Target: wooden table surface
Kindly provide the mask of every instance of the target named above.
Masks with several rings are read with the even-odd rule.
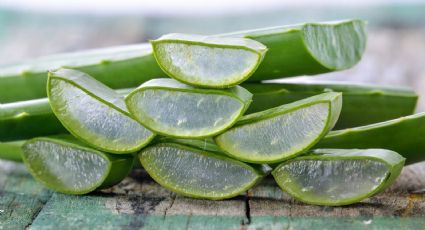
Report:
[[[268,178],[245,194],[232,199],[221,201],[200,200],[181,197],[162,188],[157,184],[142,170],[136,170],[120,184],[110,189],[96,192],[85,196],[66,195],[50,191],[35,181],[21,164],[0,160],[0,229],[76,229],[80,230],[87,229],[345,229],[425,229],[425,163],[406,166],[396,184],[384,192],[357,204],[341,207],[329,207],[308,205],[295,201],[277,187],[272,179]]]

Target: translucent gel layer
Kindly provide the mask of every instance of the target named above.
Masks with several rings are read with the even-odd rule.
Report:
[[[291,193],[297,194],[305,200],[308,199],[313,201],[317,201],[330,203],[366,195],[375,190],[384,180],[388,174],[388,167],[382,162],[364,159],[366,160],[306,160],[294,161],[285,165],[274,173],[276,179],[282,187]]]
[[[259,55],[251,51],[243,49],[210,47],[198,45],[178,43],[158,43],[156,51],[164,64],[167,66],[168,70],[176,75],[183,76],[186,81],[212,84],[217,85],[228,83],[247,75],[255,68],[259,57]]]
[[[31,143],[26,146],[25,157],[36,177],[47,184],[61,191],[66,190],[75,191],[89,189],[98,184],[100,180],[104,177],[107,172],[109,162],[101,156],[91,152],[46,141],[39,141],[37,142]]]
[[[58,113],[57,115],[65,126],[87,142],[104,149],[108,149],[117,151],[132,150],[136,148],[144,142],[153,134],[150,131],[131,118],[104,104],[71,84],[61,80],[51,79],[50,103],[54,105]]]
[[[329,105],[326,103],[319,103],[314,105],[302,108],[279,116],[245,125],[230,130],[221,135],[218,139],[221,145],[227,151],[242,158],[253,160],[274,159],[278,159],[292,155],[312,143],[324,131],[329,113]]]
[[[230,125],[240,114],[244,106],[242,102],[232,97],[214,94],[205,94],[184,92],[154,89],[156,90],[148,89],[134,94],[130,101],[133,108],[132,111],[135,117],[144,124],[159,132],[182,137],[187,136],[191,137],[198,136],[203,136],[215,133]]]
[[[188,194],[212,197],[222,197],[244,189],[248,185],[252,183],[257,177],[254,172],[235,163],[206,156],[187,150],[174,147],[156,147],[146,150],[142,155],[144,168],[150,173],[155,172],[153,173],[159,176],[162,182],[175,190]]]

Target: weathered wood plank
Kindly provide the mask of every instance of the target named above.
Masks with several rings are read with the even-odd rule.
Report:
[[[371,230],[412,230],[424,229],[425,223],[425,219],[412,217],[405,218],[385,217],[344,217],[334,218],[312,217],[303,217],[271,216],[264,216],[253,219],[251,223],[247,229],[301,229],[305,230],[316,229],[330,229]]]
[[[69,226],[73,229],[92,229],[96,228],[107,229],[115,229],[119,228],[132,229],[198,229],[210,226],[209,229],[221,229],[233,226],[237,229],[245,219],[244,199],[236,199],[221,201],[198,200],[181,197],[165,190],[155,183],[143,172],[139,171],[133,174],[119,185],[110,189],[84,196],[73,196],[55,193],[48,201],[30,227],[30,229],[57,229],[57,226]],[[139,179],[143,183],[137,182]]]
[[[50,192],[42,186],[33,180],[22,165],[12,162],[0,161],[0,229],[23,229],[31,223],[34,218],[42,208],[44,204],[50,196]]]

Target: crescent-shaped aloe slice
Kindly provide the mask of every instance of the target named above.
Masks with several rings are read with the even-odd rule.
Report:
[[[86,74],[75,70],[65,69],[60,70],[49,73],[48,85],[47,89],[50,104],[54,113],[68,131],[91,146],[107,152],[118,153],[127,153],[134,152],[146,145],[153,139],[154,134],[132,118],[125,107],[124,97],[94,79]]]
[[[167,79],[154,79],[143,84],[137,89],[128,95],[125,100],[129,111],[138,121],[155,132],[166,136],[170,136],[182,138],[197,138],[211,136],[215,135],[232,126],[245,111],[251,102],[252,94],[243,88],[238,86],[224,90],[204,89],[195,88],[172,79]]]
[[[133,155],[117,155],[105,153],[88,147],[84,144],[71,136],[58,136],[56,137],[45,137],[35,138],[28,141],[23,145],[23,159],[25,164],[32,175],[39,181],[47,187],[58,192],[70,194],[85,194],[97,189],[107,188],[119,182],[128,174],[132,167],[134,159]]]
[[[53,135],[68,133],[68,132],[54,114],[49,104],[48,98],[44,98],[40,99],[35,99],[26,101],[22,101],[3,104],[0,104],[0,141],[7,141],[28,139],[35,137]],[[131,92],[133,88],[127,89],[116,90],[116,92],[124,96]]]
[[[342,205],[346,205],[358,202],[379,192],[391,185],[399,175],[404,164],[405,159],[397,153],[389,150],[381,149],[316,149],[311,154],[303,156],[284,162],[275,168],[272,173],[276,181],[281,188],[297,199],[310,204],[337,206]]]
[[[304,152],[314,145],[332,129],[336,122],[341,111],[342,99],[341,93],[330,92],[311,97],[292,103],[242,117],[233,127],[215,138],[216,143],[229,155],[235,158],[246,162],[259,163],[271,163],[280,162],[286,159],[292,158]]]
[[[417,114],[379,123],[358,127],[334,131],[331,132],[322,139],[315,147],[322,148],[383,148],[398,152],[404,157],[406,158],[406,164],[410,164],[418,162],[425,161],[425,112]]]
[[[340,129],[353,127],[385,121],[413,114],[414,113],[418,96],[412,89],[401,87],[392,87],[376,85],[362,84],[354,82],[318,81],[303,81],[289,80],[285,82],[268,83],[245,83],[241,85],[253,94],[253,101],[246,112],[247,114],[257,112],[275,107],[284,104],[289,103],[326,92],[341,92],[343,95],[343,104],[340,116],[334,128],[335,129]]]
[[[226,37],[210,37],[197,35],[179,34],[171,34],[165,35],[156,40],[151,41],[153,49],[154,55],[159,65],[169,76],[187,84],[203,87],[216,88],[225,88],[237,85],[250,77],[260,64],[267,50],[264,45],[251,39]]]
[[[174,192],[190,197],[216,200],[228,198],[236,196],[247,190],[257,183],[265,174],[263,170],[224,156],[217,148],[209,148],[210,144],[193,141],[188,144],[185,141],[181,142],[166,142],[155,144],[144,149],[138,154],[142,165],[152,178],[164,187]]]

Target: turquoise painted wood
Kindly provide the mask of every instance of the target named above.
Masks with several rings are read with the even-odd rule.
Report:
[[[357,204],[344,207],[326,207],[302,204],[288,196],[277,187],[272,179],[268,178],[247,193],[230,200],[218,201],[200,200],[181,197],[162,188],[141,170],[136,170],[120,184],[109,189],[100,191],[84,196],[65,195],[49,191],[32,179],[23,166],[17,163],[0,160],[0,229],[54,229],[124,229],[314,229],[418,229],[422,229],[425,224],[425,163],[412,165],[404,169],[402,175],[395,185],[385,192]]]

